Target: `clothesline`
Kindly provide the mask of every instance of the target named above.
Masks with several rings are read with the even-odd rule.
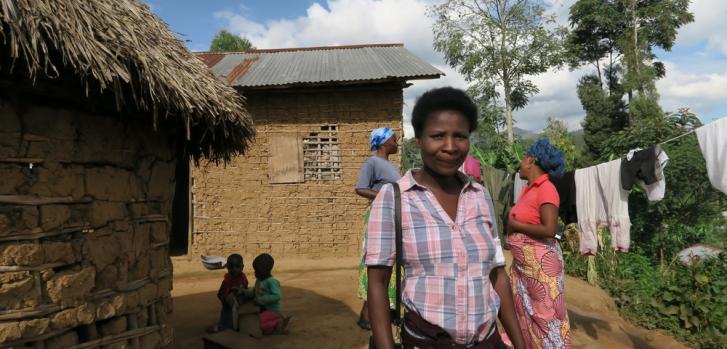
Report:
[[[706,165],[708,178],[713,187],[727,194],[727,176],[724,152],[727,147],[727,118],[721,118],[653,145],[646,149],[628,156],[622,160],[609,161],[586,168],[569,171],[561,177],[550,178],[560,197],[559,216],[565,223],[579,223],[579,253],[584,254],[595,254],[598,249],[598,226],[607,225],[611,233],[611,249],[623,252],[628,251],[630,244],[630,222],[628,206],[629,191],[636,183],[642,188],[649,201],[659,201],[665,196],[666,180],[663,170],[669,158],[660,146],[680,139],[695,132]],[[528,183],[515,174],[489,167],[493,171],[497,171],[503,174],[483,176],[488,189],[498,194],[493,197],[501,201],[499,214],[506,221],[507,206],[513,204],[519,196],[519,191]],[[507,184],[512,186],[512,197],[507,192]]]
[[[697,127],[694,128],[680,135],[674,137],[670,139],[659,143],[660,144],[662,145],[676,140],[690,134],[695,132],[698,129],[715,122],[722,119],[723,118],[719,118],[717,119],[711,121],[711,122],[701,126]]]
[[[693,133],[698,129],[703,127],[706,125],[701,125],[703,126],[696,127],[684,133],[669,139],[656,144],[660,145],[663,145],[674,141],[688,135]],[[717,120],[713,120],[713,122],[715,121]],[[706,124],[707,125],[710,123]]]
[[[676,140],[690,134],[695,132],[698,128],[703,127],[701,126],[699,127],[693,128],[693,129],[682,134],[674,137],[668,140],[664,141],[660,143],[658,143],[662,145]]]

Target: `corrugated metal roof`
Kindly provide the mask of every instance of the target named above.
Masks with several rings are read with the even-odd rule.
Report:
[[[406,80],[438,78],[444,73],[415,56],[401,44],[377,44],[371,45],[341,46],[247,51],[223,53],[197,53],[198,57],[205,62],[218,77],[232,86],[245,87],[259,87],[338,82],[371,81],[397,79]]]

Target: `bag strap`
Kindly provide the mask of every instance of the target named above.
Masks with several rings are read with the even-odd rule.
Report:
[[[402,229],[401,198],[401,192],[398,183],[393,183],[395,207],[395,253],[396,257],[395,266],[395,281],[396,279],[395,292],[396,296],[395,303],[395,312],[393,320],[397,325],[401,325],[401,269],[403,265],[402,240]]]

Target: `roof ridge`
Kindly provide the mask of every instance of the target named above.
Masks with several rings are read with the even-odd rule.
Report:
[[[367,48],[386,47],[404,47],[404,43],[382,43],[378,44],[367,44],[349,45],[327,46],[302,47],[294,48],[261,49],[238,51],[217,52],[203,51],[195,51],[194,54],[206,54],[210,55],[215,54],[219,55],[234,54],[244,54],[267,53],[292,52],[307,51],[321,51],[332,50],[355,49]]]

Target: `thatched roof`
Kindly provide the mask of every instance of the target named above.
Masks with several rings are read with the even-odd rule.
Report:
[[[163,22],[138,0],[0,0],[0,43],[8,48],[16,69],[26,69],[31,78],[56,76],[59,71],[74,71],[87,87],[98,86],[102,92],[112,92],[117,102],[117,109],[122,110],[125,104],[132,103],[135,109],[145,111],[157,122],[157,118],[174,118],[191,130],[192,155],[197,159],[202,156],[216,160],[227,160],[244,151],[254,132],[251,118],[246,110],[244,98],[232,88],[227,86],[213,75],[205,64],[188,51]]]

